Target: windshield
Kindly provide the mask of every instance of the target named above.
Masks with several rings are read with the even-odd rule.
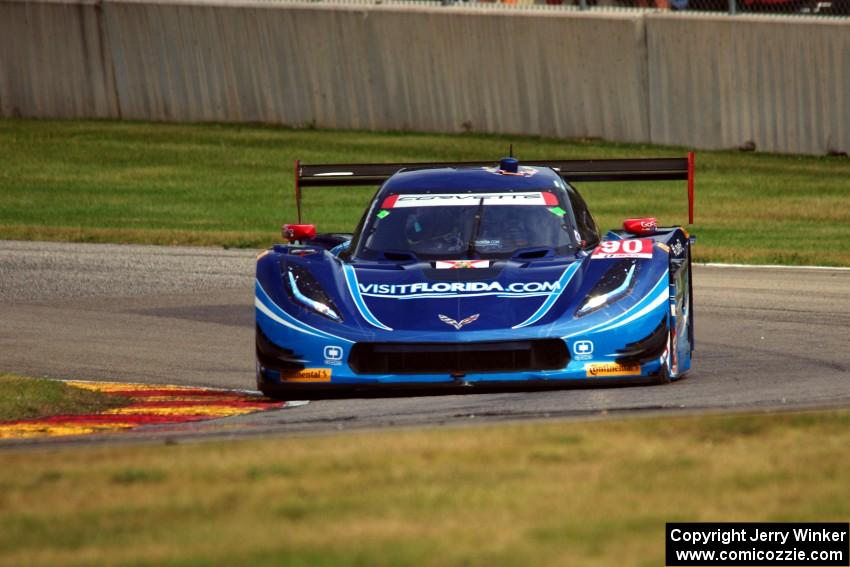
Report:
[[[567,214],[556,196],[549,192],[506,193],[492,193],[390,195],[365,223],[359,256],[371,259],[382,258],[386,252],[394,254],[412,254],[423,260],[472,258],[493,259],[508,258],[525,249],[546,249],[560,255],[576,251],[576,246]]]

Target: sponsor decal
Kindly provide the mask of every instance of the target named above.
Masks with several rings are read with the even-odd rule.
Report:
[[[681,241],[677,241],[672,244],[671,247],[671,251],[673,252],[674,256],[681,256],[684,252],[684,246]]]
[[[670,251],[670,247],[664,243],[658,242],[657,245],[660,249],[667,253],[671,252]]]
[[[636,258],[651,259],[653,250],[653,241],[649,239],[631,239],[627,240],[604,241],[592,252],[592,259],[607,259]]]
[[[362,295],[370,297],[399,298],[434,297],[454,297],[466,295],[496,295],[502,297],[525,297],[548,294],[555,290],[559,290],[561,285],[559,281],[553,282],[515,282],[505,285],[499,282],[425,282],[410,284],[380,284],[374,283],[366,284],[358,283],[359,290]]]
[[[327,364],[336,365],[340,365],[343,357],[343,351],[342,347],[335,345],[325,345],[323,352],[326,365]]]
[[[289,250],[289,254],[301,257],[313,254],[319,253],[319,249],[305,248],[294,248]]]
[[[389,211],[385,210],[381,210],[376,214],[377,218],[382,219],[384,218],[390,214]]]
[[[436,261],[435,265],[436,269],[453,269],[476,268],[490,268],[490,260],[447,260],[445,261]]]
[[[449,325],[453,326],[456,330],[460,330],[462,327],[475,321],[478,319],[480,314],[475,314],[463,319],[459,322],[442,314],[437,315],[441,321]]]
[[[594,342],[587,340],[581,340],[573,342],[573,352],[575,360],[587,360],[593,357],[592,356],[594,351]]]
[[[639,363],[623,364],[613,362],[609,363],[597,363],[585,364],[586,377],[613,376],[629,376],[641,374],[641,367]]]
[[[626,219],[623,224],[623,228],[628,232],[635,234],[646,234],[654,232],[657,230],[657,219],[649,217],[651,218],[646,218]]]
[[[536,174],[539,171],[535,168],[524,166],[519,167],[517,172],[511,172],[501,169],[498,167],[483,167],[484,170],[494,174],[501,175],[508,175],[515,176],[530,177]]]
[[[281,380],[287,382],[331,382],[332,369],[328,368],[311,368],[289,373],[281,373]]]
[[[498,193],[431,194],[405,194],[391,195],[383,201],[381,208],[386,209],[416,207],[451,206],[478,206],[482,198],[485,205],[525,205],[558,206],[558,201],[554,194],[547,192],[500,192]]]

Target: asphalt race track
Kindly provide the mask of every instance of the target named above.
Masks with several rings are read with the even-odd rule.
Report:
[[[307,432],[353,428],[468,423],[476,421],[649,412],[827,407],[850,404],[850,270],[694,266],[697,349],[692,373],[684,380],[670,385],[632,387],[315,401],[303,406],[198,424],[187,434],[220,435],[272,432]],[[253,388],[253,251],[191,248],[0,241],[0,371],[61,378]]]

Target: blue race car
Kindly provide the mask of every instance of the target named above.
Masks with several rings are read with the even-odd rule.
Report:
[[[512,157],[493,163],[302,165],[297,161],[295,190],[299,224],[283,225],[289,245],[276,245],[258,255],[255,286],[257,381],[260,391],[273,397],[313,397],[406,387],[435,388],[462,386],[513,386],[667,382],[683,376],[691,366],[694,338],[690,247],[693,240],[682,227],[660,228],[652,218],[628,219],[623,229],[602,235],[573,182],[688,179],[690,223],[693,216],[693,153],[686,158],[625,160],[575,160],[520,163]],[[306,186],[381,185],[353,234],[317,234],[313,225],[301,224],[301,192]]]

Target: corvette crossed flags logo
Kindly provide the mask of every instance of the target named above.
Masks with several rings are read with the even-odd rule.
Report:
[[[475,314],[468,317],[464,319],[459,322],[443,314],[439,314],[438,316],[441,321],[449,325],[453,326],[456,330],[460,330],[462,327],[475,321],[478,319],[480,314]]]

